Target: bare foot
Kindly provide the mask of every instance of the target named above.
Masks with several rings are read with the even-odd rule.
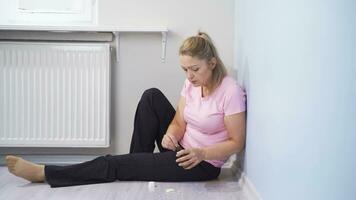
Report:
[[[43,182],[44,180],[44,165],[39,165],[25,160],[19,157],[15,156],[6,156],[6,164],[8,168],[9,172],[19,177],[21,177],[31,182]]]

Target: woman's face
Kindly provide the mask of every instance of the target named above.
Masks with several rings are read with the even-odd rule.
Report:
[[[212,72],[216,65],[216,59],[214,58],[209,61],[202,59],[202,60],[197,58],[186,55],[180,55],[180,63],[183,70],[185,71],[187,79],[196,87],[199,86],[210,86],[212,74]]]

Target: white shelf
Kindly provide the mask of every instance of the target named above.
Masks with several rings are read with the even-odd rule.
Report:
[[[156,32],[162,34],[162,43],[161,62],[165,62],[166,48],[168,28],[164,27],[147,27],[141,26],[143,27],[134,26],[130,27],[128,26],[124,27],[106,26],[46,26],[24,25],[0,25],[0,30],[9,31],[35,31],[58,32],[111,32],[115,35],[116,45],[116,57],[118,63],[119,57],[119,53],[120,41],[119,43],[120,37],[120,33],[125,32],[141,32],[143,33],[148,32],[152,32],[152,33]]]
[[[128,26],[124,27],[106,26],[46,26],[24,25],[0,25],[0,30],[8,30],[29,31],[61,31],[65,32],[70,31],[75,31],[96,32],[168,32],[168,29],[165,27],[146,27],[142,26],[138,27],[134,26],[130,27]]]

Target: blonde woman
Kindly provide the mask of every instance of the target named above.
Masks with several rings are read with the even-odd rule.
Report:
[[[205,33],[200,32],[195,36],[189,37],[184,41],[179,50],[179,55],[181,67],[186,76],[176,112],[165,96],[159,90],[154,88],[145,91],[141,98],[136,111],[133,134],[129,154],[112,156],[110,155],[102,156],[90,161],[74,165],[62,166],[39,165],[15,156],[7,156],[6,161],[9,171],[15,175],[33,182],[46,182],[52,187],[58,187],[119,181],[204,181],[217,178],[221,167],[229,156],[242,150],[245,142],[245,95],[241,88],[237,85],[236,81],[227,75],[225,67],[218,54],[209,36]],[[160,152],[153,154],[156,142]]]

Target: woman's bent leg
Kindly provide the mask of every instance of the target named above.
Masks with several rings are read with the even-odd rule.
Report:
[[[156,142],[160,152],[167,151],[161,145],[162,138],[166,131],[175,114],[175,110],[174,109],[168,100],[161,91],[155,88],[152,88],[145,91],[142,96],[137,108],[135,116],[134,125],[134,129],[130,147],[130,153],[149,152],[153,152],[155,145],[154,143]]]

